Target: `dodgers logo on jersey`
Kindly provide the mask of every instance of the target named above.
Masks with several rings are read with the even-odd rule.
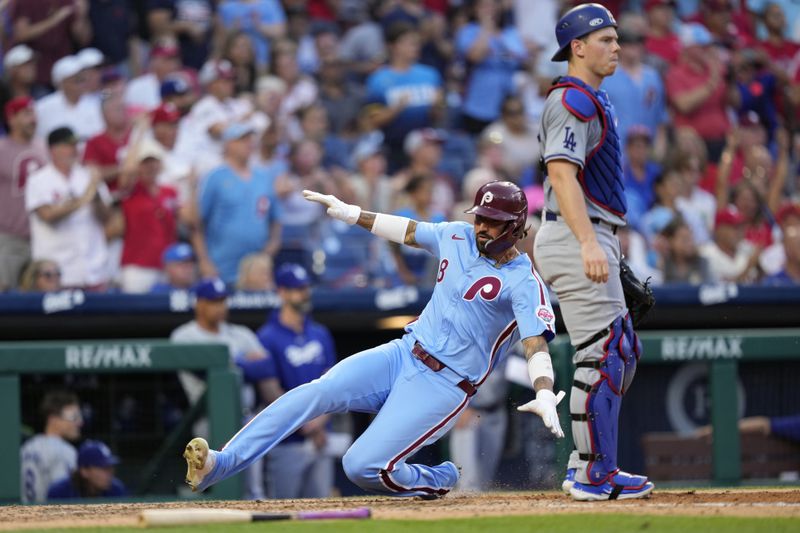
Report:
[[[478,294],[483,299],[487,301],[492,301],[498,296],[502,287],[502,282],[499,278],[492,276],[485,276],[473,283],[463,296],[463,300],[472,301]]]
[[[565,127],[565,135],[563,143],[564,148],[568,149],[572,152],[576,151],[575,150],[576,144],[574,133],[571,129],[571,127]]]

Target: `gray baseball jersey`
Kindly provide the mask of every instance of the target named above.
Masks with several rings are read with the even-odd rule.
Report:
[[[598,146],[602,138],[602,126],[598,117],[586,122],[582,121],[565,108],[562,102],[562,93],[567,89],[557,88],[550,93],[545,103],[540,131],[540,150],[545,163],[554,160],[566,160],[578,165],[580,169],[584,167],[587,155]],[[589,217],[596,217],[614,225],[625,225],[624,219],[594,204],[584,195]],[[544,180],[545,206],[548,211],[561,215],[554,190],[549,180]]]
[[[27,503],[41,503],[46,501],[47,493],[51,484],[66,477],[77,468],[77,452],[75,448],[61,437],[51,435],[39,434],[26,441],[20,450],[21,466],[21,486],[22,502]]]

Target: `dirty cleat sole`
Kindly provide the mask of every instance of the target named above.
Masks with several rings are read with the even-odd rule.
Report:
[[[200,437],[195,437],[186,446],[183,455],[187,463],[186,483],[191,486],[193,491],[197,491],[200,484],[210,468],[206,468],[206,464],[209,454],[209,447],[206,440]]]

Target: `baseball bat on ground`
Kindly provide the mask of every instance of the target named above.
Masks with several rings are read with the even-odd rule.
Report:
[[[342,519],[366,519],[371,517],[370,508],[360,508],[349,510],[309,511],[278,513],[265,513],[242,510],[225,509],[177,508],[175,509],[152,509],[144,510],[140,513],[139,522],[143,526],[150,527],[199,524],[289,520],[319,520]]]

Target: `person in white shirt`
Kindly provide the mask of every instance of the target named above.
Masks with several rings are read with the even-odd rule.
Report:
[[[45,139],[54,129],[62,127],[68,127],[75,133],[79,140],[83,142],[103,131],[105,126],[100,107],[100,100],[85,94],[84,64],[75,56],[66,56],[56,61],[53,66],[51,74],[52,82],[59,90],[37,101],[35,107],[38,121],[36,135]]]
[[[193,107],[187,118],[191,127],[184,130],[189,134],[180,139],[178,150],[182,156],[195,162],[199,176],[222,164],[223,143],[221,141],[222,132],[232,123],[248,121],[253,112],[252,104],[247,101],[233,98],[235,86],[234,82],[235,74],[231,63],[226,60],[209,60],[202,68],[198,77],[200,83],[204,86],[206,94]]]
[[[125,94],[126,105],[134,111],[148,111],[157,107],[162,102],[161,91],[161,84],[169,76],[178,72],[181,67],[180,52],[176,44],[171,40],[165,40],[156,44],[151,50],[149,66],[149,72],[135,78],[128,83]]]
[[[742,283],[755,282],[758,276],[758,259],[761,251],[744,238],[744,229],[745,219],[734,207],[730,206],[717,212],[715,219],[714,241],[703,245],[700,249],[700,255],[705,258],[709,265],[713,278],[718,281]]]
[[[52,131],[48,137],[49,154],[52,161],[31,175],[25,187],[25,206],[30,218],[32,256],[33,260],[48,259],[57,262],[62,272],[62,283],[64,287],[83,288],[89,290],[104,290],[109,280],[107,264],[109,255],[103,226],[110,216],[111,196],[99,173],[91,173],[87,168],[77,164],[78,157],[77,138],[70,128],[59,128]]]

